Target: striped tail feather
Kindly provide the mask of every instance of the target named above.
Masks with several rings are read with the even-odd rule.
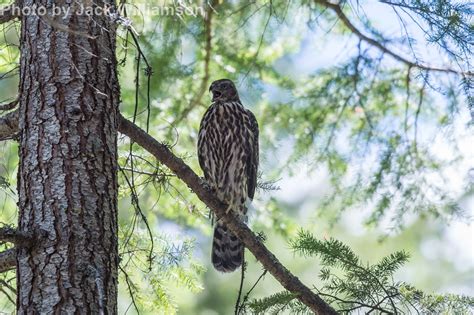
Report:
[[[244,248],[241,242],[223,223],[217,222],[214,231],[211,260],[215,269],[222,272],[232,272],[242,265],[243,260]]]

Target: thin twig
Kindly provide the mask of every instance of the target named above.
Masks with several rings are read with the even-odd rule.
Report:
[[[145,71],[145,75],[147,78],[147,113],[146,126],[146,130],[148,133],[150,123],[151,111],[151,77],[153,74],[153,70],[150,64],[139,43],[136,35],[130,27],[128,30],[128,34],[130,34],[132,38],[138,53],[137,59],[136,90],[136,96],[135,109],[134,122],[135,122],[138,104],[139,75],[140,67],[140,61],[142,57],[146,65]]]
[[[13,298],[2,288],[4,287],[0,287],[0,290],[7,298],[12,304],[15,304],[15,302]]]
[[[328,297],[341,303],[348,304],[354,304],[359,306],[353,308],[341,310],[338,311],[341,312],[349,312],[359,308],[364,307],[377,310],[382,313],[389,314],[393,314],[395,313],[391,312],[379,307],[378,304],[374,305],[366,304],[361,302],[349,300],[345,300],[333,295],[326,293],[320,292],[318,289],[318,294],[322,296]],[[391,298],[397,296],[395,295],[391,296],[387,296],[384,298]]]
[[[263,277],[266,275],[267,271],[268,270],[264,270],[262,274],[261,274],[253,285],[249,290],[244,297],[241,305],[239,309],[239,315],[241,311],[243,311],[244,308],[246,303],[247,302],[249,297],[251,293]]]
[[[16,107],[19,101],[19,100],[17,97],[16,99],[10,102],[4,104],[0,104],[0,111],[5,111],[13,109]]]
[[[426,84],[426,80],[425,83],[420,89],[419,92],[419,99],[417,107],[415,114],[414,125],[414,145],[415,153],[417,153],[418,152],[417,147],[418,126],[418,120],[421,109],[421,107],[423,103],[424,96]]]
[[[245,278],[245,274],[247,266],[246,263],[244,256],[241,270],[241,275],[240,284],[239,288],[238,295],[235,306],[235,312],[234,310],[235,315],[241,314],[240,313],[241,308],[240,301],[243,289],[243,286]],[[242,305],[244,304],[243,302]]]
[[[154,247],[154,243],[153,234],[150,226],[149,225],[148,221],[139,204],[139,199],[138,195],[136,191],[134,182],[130,182],[127,175],[126,174],[123,169],[119,166],[119,169],[122,173],[131,191],[132,204],[144,223],[148,232],[151,244],[148,257],[149,263],[149,270],[151,270],[154,256],[153,255]],[[132,173],[132,179],[133,177],[133,171]]]
[[[132,303],[138,315],[140,312],[137,304],[135,300],[134,293],[136,290],[136,288],[126,271],[119,265],[118,268],[119,266],[120,271],[124,274],[125,278],[125,282],[126,282],[129,293],[132,300]]]
[[[15,294],[16,294],[16,289],[13,287],[8,283],[6,283],[8,282],[4,280],[0,280],[0,283],[1,285],[6,287],[7,288]]]

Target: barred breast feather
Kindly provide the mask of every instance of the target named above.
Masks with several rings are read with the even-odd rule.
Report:
[[[214,102],[206,112],[201,123],[198,140],[198,152],[199,162],[207,182],[216,193],[218,198],[240,217],[243,222],[247,220],[247,209],[245,205],[248,199],[253,199],[255,193],[258,164],[258,127],[255,117],[250,111],[245,109],[240,102]],[[232,272],[242,264],[244,247],[240,241],[223,223],[218,221],[215,227],[212,254],[212,263],[217,270],[224,272]]]

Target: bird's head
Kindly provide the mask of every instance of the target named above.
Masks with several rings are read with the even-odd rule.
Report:
[[[236,88],[234,84],[231,80],[227,79],[221,79],[213,82],[210,86],[209,91],[213,93],[212,100],[213,102],[220,101],[238,101],[239,99],[238,93]]]

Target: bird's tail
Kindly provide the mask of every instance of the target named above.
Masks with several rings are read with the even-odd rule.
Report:
[[[244,248],[241,242],[224,224],[218,221],[215,225],[212,249],[212,263],[215,269],[222,272],[232,272],[242,265],[243,260]]]

